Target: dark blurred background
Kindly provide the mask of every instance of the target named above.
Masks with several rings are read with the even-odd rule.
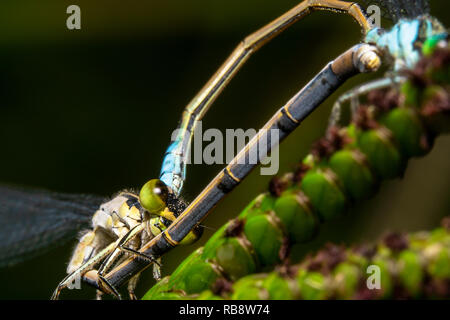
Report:
[[[241,39],[297,4],[296,0],[261,1],[253,0],[123,1],[3,0],[0,5],[0,135],[1,143],[0,182],[73,193],[89,193],[108,196],[124,188],[138,188],[149,179],[158,176],[163,154],[184,107],[221,64]],[[255,54],[221,95],[203,121],[203,128],[258,128],[329,61],[361,39],[360,29],[349,16],[320,11],[299,22]],[[354,208],[346,217],[322,226],[319,237],[309,245],[297,246],[292,254],[296,260],[327,242],[346,243],[373,241],[389,230],[413,231],[433,228],[449,211],[450,136],[438,138],[432,152],[424,158],[411,160],[404,179],[385,183],[376,197]],[[14,268],[0,270],[0,299],[48,299],[65,272],[75,241]],[[164,257],[163,274],[170,274],[182,259],[208,239],[215,229],[239,213],[247,203],[267,187],[270,176],[261,176],[257,169],[218,206],[205,222],[208,227],[202,239],[193,246],[177,248]],[[375,76],[363,75],[351,80],[316,111],[280,147],[280,174],[291,169],[307,152],[312,143],[324,132],[332,103],[341,94],[353,86]],[[222,166],[190,165],[183,195],[187,201],[192,200]],[[70,31],[66,27],[66,9],[72,3],[81,7],[81,30]],[[442,0],[431,0],[432,13],[448,26],[450,2]],[[66,291],[63,298],[92,298],[95,291],[85,286],[85,290]],[[138,296],[153,284],[151,272],[147,272],[138,286]]]

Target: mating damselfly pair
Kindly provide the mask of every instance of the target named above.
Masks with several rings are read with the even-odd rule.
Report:
[[[365,39],[366,44],[356,46],[338,58],[317,75],[312,81],[269,121],[265,128],[270,129],[275,128],[281,130],[280,139],[288,134],[317,106],[349,77],[359,72],[374,71],[379,67],[381,53],[394,57],[395,71],[406,64],[415,62],[418,58],[416,53],[422,43],[438,42],[446,37],[445,31],[438,22],[428,16],[423,16],[414,20],[401,20],[397,26],[383,35],[380,29],[373,28],[357,5],[342,1],[305,1],[272,23],[246,38],[186,109],[181,126],[181,135],[170,148],[162,168],[161,177],[166,186],[154,180],[144,187],[139,198],[131,194],[123,194],[103,205],[96,215],[94,224],[98,227],[99,234],[89,232],[82,240],[70,266],[75,273],[64,285],[71,282],[74,277],[85,275],[87,280],[98,286],[106,292],[118,295],[116,288],[136,274],[173,246],[177,245],[190,232],[200,229],[199,225],[209,211],[225,194],[233,189],[250,171],[252,165],[236,165],[237,161],[232,162],[184,211],[184,206],[177,198],[184,179],[184,171],[183,156],[188,148],[187,142],[190,138],[190,129],[203,114],[235,73],[255,50],[294,22],[316,9],[329,9],[350,13],[367,35]],[[132,257],[140,256],[141,259],[129,260],[108,274],[108,271],[124,258],[123,252]],[[250,149],[261,136],[256,136],[236,158],[247,157]],[[417,18],[418,11],[401,13]],[[96,272],[86,273],[95,267],[100,266],[100,275]],[[387,79],[378,84],[391,86],[391,80]],[[269,149],[279,141],[268,141]],[[135,282],[136,278],[132,279],[130,289],[131,293]],[[109,238],[104,236],[105,230],[109,230]],[[181,217],[172,222],[179,213]],[[88,262],[83,268],[79,269],[82,264]],[[92,261],[88,259],[98,254]]]

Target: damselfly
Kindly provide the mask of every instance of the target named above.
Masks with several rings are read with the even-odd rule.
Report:
[[[371,27],[361,10],[356,4],[339,1],[332,1],[328,4],[318,1],[306,1],[268,25],[246,38],[236,49],[185,109],[176,139],[169,147],[161,169],[160,180],[151,180],[142,188],[139,197],[131,193],[121,193],[110,201],[103,204],[93,217],[94,230],[86,234],[80,241],[67,270],[69,274],[60,284],[54,293],[53,298],[58,298],[61,289],[71,285],[79,277],[92,275],[96,280],[96,285],[101,291],[110,293],[120,298],[117,287],[103,276],[122,259],[123,253],[137,257],[148,265],[153,263],[155,279],[160,278],[159,263],[152,255],[148,255],[139,250],[143,245],[166,229],[184,208],[184,204],[178,199],[185,177],[186,159],[195,127],[215,99],[252,53],[286,28],[314,9],[327,9],[347,12],[367,31]],[[379,66],[379,57],[365,45],[351,51],[336,63],[328,68],[315,82],[321,86],[307,113],[298,116],[303,118],[353,72],[360,71],[372,71]],[[172,244],[191,242],[199,236],[201,228],[195,215],[189,215],[189,220],[195,222],[196,226],[189,226],[189,231],[177,240],[173,240]],[[222,192],[211,199],[203,198],[200,204],[205,214],[226,193]],[[128,290],[132,298],[139,272],[129,282]],[[233,188],[233,180],[226,185],[216,179],[211,184],[221,188]],[[232,178],[235,182],[240,180],[227,170],[227,178]],[[276,144],[279,139],[275,139],[268,144]],[[91,270],[100,264],[98,271]],[[286,116],[293,118],[287,110]],[[251,168],[246,166],[244,172]],[[109,235],[105,237],[105,229]],[[151,219],[151,214],[157,217]],[[262,138],[258,136],[256,142]]]
[[[132,194],[121,194],[101,207],[96,217],[98,226],[107,223],[106,227],[110,230],[122,228],[119,233],[114,232],[113,241],[106,241],[109,245],[101,244],[96,249],[100,253],[83,268],[75,270],[73,277],[85,275],[86,280],[95,279],[94,285],[107,292],[118,295],[116,288],[129,279],[131,274],[136,275],[171,247],[181,242],[190,233],[194,235],[199,229],[198,225],[214,205],[250,171],[251,166],[227,167],[184,212],[168,230],[164,230],[184,207],[183,203],[177,199],[185,177],[185,157],[190,141],[190,137],[196,122],[200,119],[231,78],[254,51],[289,26],[315,9],[326,9],[349,13],[357,20],[367,34],[373,27],[356,4],[343,1],[304,1],[287,13],[270,24],[245,39],[236,49],[230,57],[187,107],[180,126],[180,136],[169,148],[161,174],[161,179],[169,188],[167,193],[168,211],[164,200],[166,193],[157,194],[166,189],[157,181],[148,182],[141,192],[141,201],[137,201],[137,196]],[[285,135],[295,128],[301,120],[305,117],[349,76],[358,71],[371,71],[377,69],[379,62],[376,50],[369,46],[358,46],[326,68],[298,95],[269,123],[286,126]],[[111,272],[105,272],[118,263],[117,258],[122,251],[132,255],[134,260],[127,260]],[[87,258],[89,249],[84,248],[88,241],[80,243],[81,248],[78,257]],[[101,263],[100,272],[84,273]],[[135,234],[141,236],[139,243],[133,243]],[[165,235],[150,239],[163,230]],[[156,218],[150,223],[150,213],[155,214]],[[130,248],[123,245],[128,241],[134,244]],[[274,146],[278,141],[268,141],[268,145]],[[259,135],[250,145],[263,138]],[[278,117],[283,118],[284,123],[275,121]],[[237,157],[245,157],[247,149]],[[159,228],[151,230],[155,222]],[[131,281],[131,294],[135,281]],[[150,200],[144,206],[145,198]],[[138,256],[145,261],[136,260]],[[66,284],[63,283],[56,293]],[[71,283],[69,277],[65,283]],[[98,236],[97,240],[106,239]],[[72,265],[79,266],[79,262]]]
[[[444,27],[435,19],[424,12],[425,5],[424,1],[416,1],[410,9],[403,7],[399,3],[389,2],[397,15],[402,17],[389,32],[364,22],[366,35],[364,39],[365,45],[356,47],[337,59],[323,70],[263,127],[268,130],[276,128],[281,130],[280,140],[300,124],[299,123],[349,76],[359,71],[375,71],[379,65],[378,54],[390,59],[394,78],[388,81],[384,80],[370,84],[370,88],[381,88],[398,82],[400,78],[396,78],[400,69],[413,67],[418,60],[421,51],[428,46],[432,47],[440,45],[448,36]],[[249,165],[239,165],[239,159],[246,159],[256,144],[263,136],[258,134],[236,157],[204,190],[168,228],[140,249],[143,253],[153,256],[160,256],[178,244],[188,232],[197,226],[224,195],[232,190],[250,171],[255,166]],[[337,1],[319,1],[304,1],[298,6],[268,26],[262,29],[261,34],[268,36],[273,34],[277,28],[283,28],[310,11],[315,6],[331,9],[343,8],[346,4],[349,13],[357,8],[355,4]],[[146,267],[145,263],[140,262],[134,258],[129,258],[105,276],[113,285],[119,285],[128,280],[132,275]],[[339,100],[340,103],[347,101],[347,97],[354,98],[367,91],[366,87],[360,87]],[[340,105],[334,108],[333,124],[338,118]],[[269,140],[268,145],[268,151],[278,142]],[[362,49],[363,55],[355,54]],[[362,14],[361,20],[368,22]],[[93,279],[85,278],[89,282]],[[358,69],[358,65],[363,67]]]

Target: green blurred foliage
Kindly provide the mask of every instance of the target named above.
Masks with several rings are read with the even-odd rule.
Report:
[[[297,4],[296,0],[260,1],[255,0],[129,1],[3,0],[0,4],[0,135],[1,139],[0,182],[44,188],[62,192],[91,193],[108,196],[124,188],[137,189],[149,179],[157,177],[164,152],[184,107],[220,65],[241,39]],[[362,33],[350,17],[321,11],[301,21],[255,54],[220,97],[204,119],[203,128],[258,128],[330,60],[360,40]],[[376,197],[352,210],[347,216],[331,224],[323,225],[317,239],[310,244],[296,247],[293,253],[294,260],[330,241],[347,243],[373,239],[390,229],[410,231],[431,228],[449,211],[450,205],[448,198],[450,165],[448,161],[450,137],[440,137],[432,153],[425,158],[411,161],[404,179],[386,183]],[[0,270],[1,299],[48,299],[59,281],[65,276],[65,269],[74,245],[76,241],[11,269]],[[204,224],[208,227],[202,239],[196,245],[175,249],[164,257],[163,275],[171,273],[179,262],[208,238],[223,223],[238,214],[245,204],[266,188],[270,176],[260,176],[256,169],[244,182],[217,207]],[[363,75],[351,80],[316,111],[280,146],[280,173],[292,168],[306,153],[312,142],[324,132],[332,102],[341,94],[353,86],[375,76]],[[183,195],[187,201],[192,200],[222,166],[190,165],[188,169],[188,178]],[[71,4],[80,5],[82,14],[82,30],[71,31],[66,28],[66,7]],[[445,25],[449,25],[448,11],[450,4],[443,0],[431,0],[432,11]],[[85,291],[64,292],[63,298],[92,298],[94,291],[84,285]],[[150,272],[146,272],[138,288],[139,296],[153,283]]]

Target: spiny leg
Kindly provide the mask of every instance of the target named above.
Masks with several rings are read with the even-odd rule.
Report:
[[[121,248],[126,244],[133,239],[144,230],[144,225],[142,224],[138,224],[127,232],[117,243],[116,246],[111,254],[104,260],[99,269],[99,274],[102,275],[109,270],[112,265],[117,261],[121,252]]]
[[[131,300],[136,300],[137,298],[135,294],[135,290],[141,273],[139,272],[133,277],[129,280],[128,285],[128,290],[129,296]],[[150,230],[150,219],[145,224],[145,232],[141,232],[141,243],[145,243],[149,241],[154,234]],[[161,258],[158,258],[153,264],[153,278],[159,281],[161,278],[161,272],[160,268],[161,262]],[[124,244],[122,244],[121,249],[127,249],[127,247],[124,247]],[[162,232],[159,227],[159,224],[157,224],[157,228]]]
[[[267,132],[281,127],[285,130],[280,130],[280,135],[267,144],[268,151],[291,133],[305,118],[350,77],[363,72],[372,72],[377,70],[381,62],[375,47],[367,44],[359,44],[351,48],[329,63],[301,90],[280,109],[274,115],[261,129]],[[189,205],[167,228],[164,232],[154,236],[150,241],[142,245],[139,251],[159,257],[178,245],[195,228],[202,222],[218,201],[237,186],[241,180],[245,178],[256,165],[251,163],[241,167],[236,166],[247,157],[260,147],[259,140],[261,136],[260,134],[251,139],[248,143],[228,165],[225,169],[221,170]],[[143,263],[133,256],[127,258],[107,274],[108,281],[118,286],[122,284],[138,272],[142,271]],[[235,175],[239,168],[239,177]]]
[[[403,77],[398,76],[394,77],[391,77],[379,79],[372,81],[356,87],[345,93],[339,97],[333,106],[332,109],[329,120],[329,127],[338,125],[341,117],[342,105],[349,101],[351,105],[351,110],[352,116],[356,112],[359,105],[359,96],[364,95],[368,93],[373,90],[381,89],[402,83],[406,79]]]
[[[60,294],[61,290],[70,286],[74,281],[78,281],[82,277],[84,273],[94,268],[94,266],[111,254],[117,246],[116,242],[109,245],[103,249],[94,256],[84,263],[84,264],[74,271],[66,276],[58,285],[52,295],[51,300],[57,300]]]
[[[152,238],[163,231],[163,229],[160,218],[157,218],[155,222],[155,219],[151,219],[146,222],[146,233],[142,233],[141,236],[141,243],[147,243]],[[153,265],[153,278],[158,281],[161,279],[161,258],[158,258]],[[152,231],[152,227],[153,225],[153,229]]]
[[[153,276],[155,280],[159,281],[161,278],[161,270],[160,272],[161,264],[161,258],[156,259],[153,257],[142,253],[135,249],[128,247],[124,246],[130,239],[129,237],[123,244],[119,244],[115,251],[119,253],[124,252],[133,255],[146,261],[153,264]],[[118,258],[118,256],[111,254],[112,255],[108,258],[108,268],[104,268],[100,271],[99,269],[99,280],[111,290],[117,298],[121,299],[120,295],[116,288],[104,277],[104,272],[109,269],[109,266],[113,264]],[[128,286],[128,291],[131,299],[135,298],[134,289],[138,280],[138,276],[129,280],[132,281]]]
[[[161,258],[157,258],[159,259],[156,259],[154,264],[153,265],[153,277],[156,281],[160,281],[161,279]]]

